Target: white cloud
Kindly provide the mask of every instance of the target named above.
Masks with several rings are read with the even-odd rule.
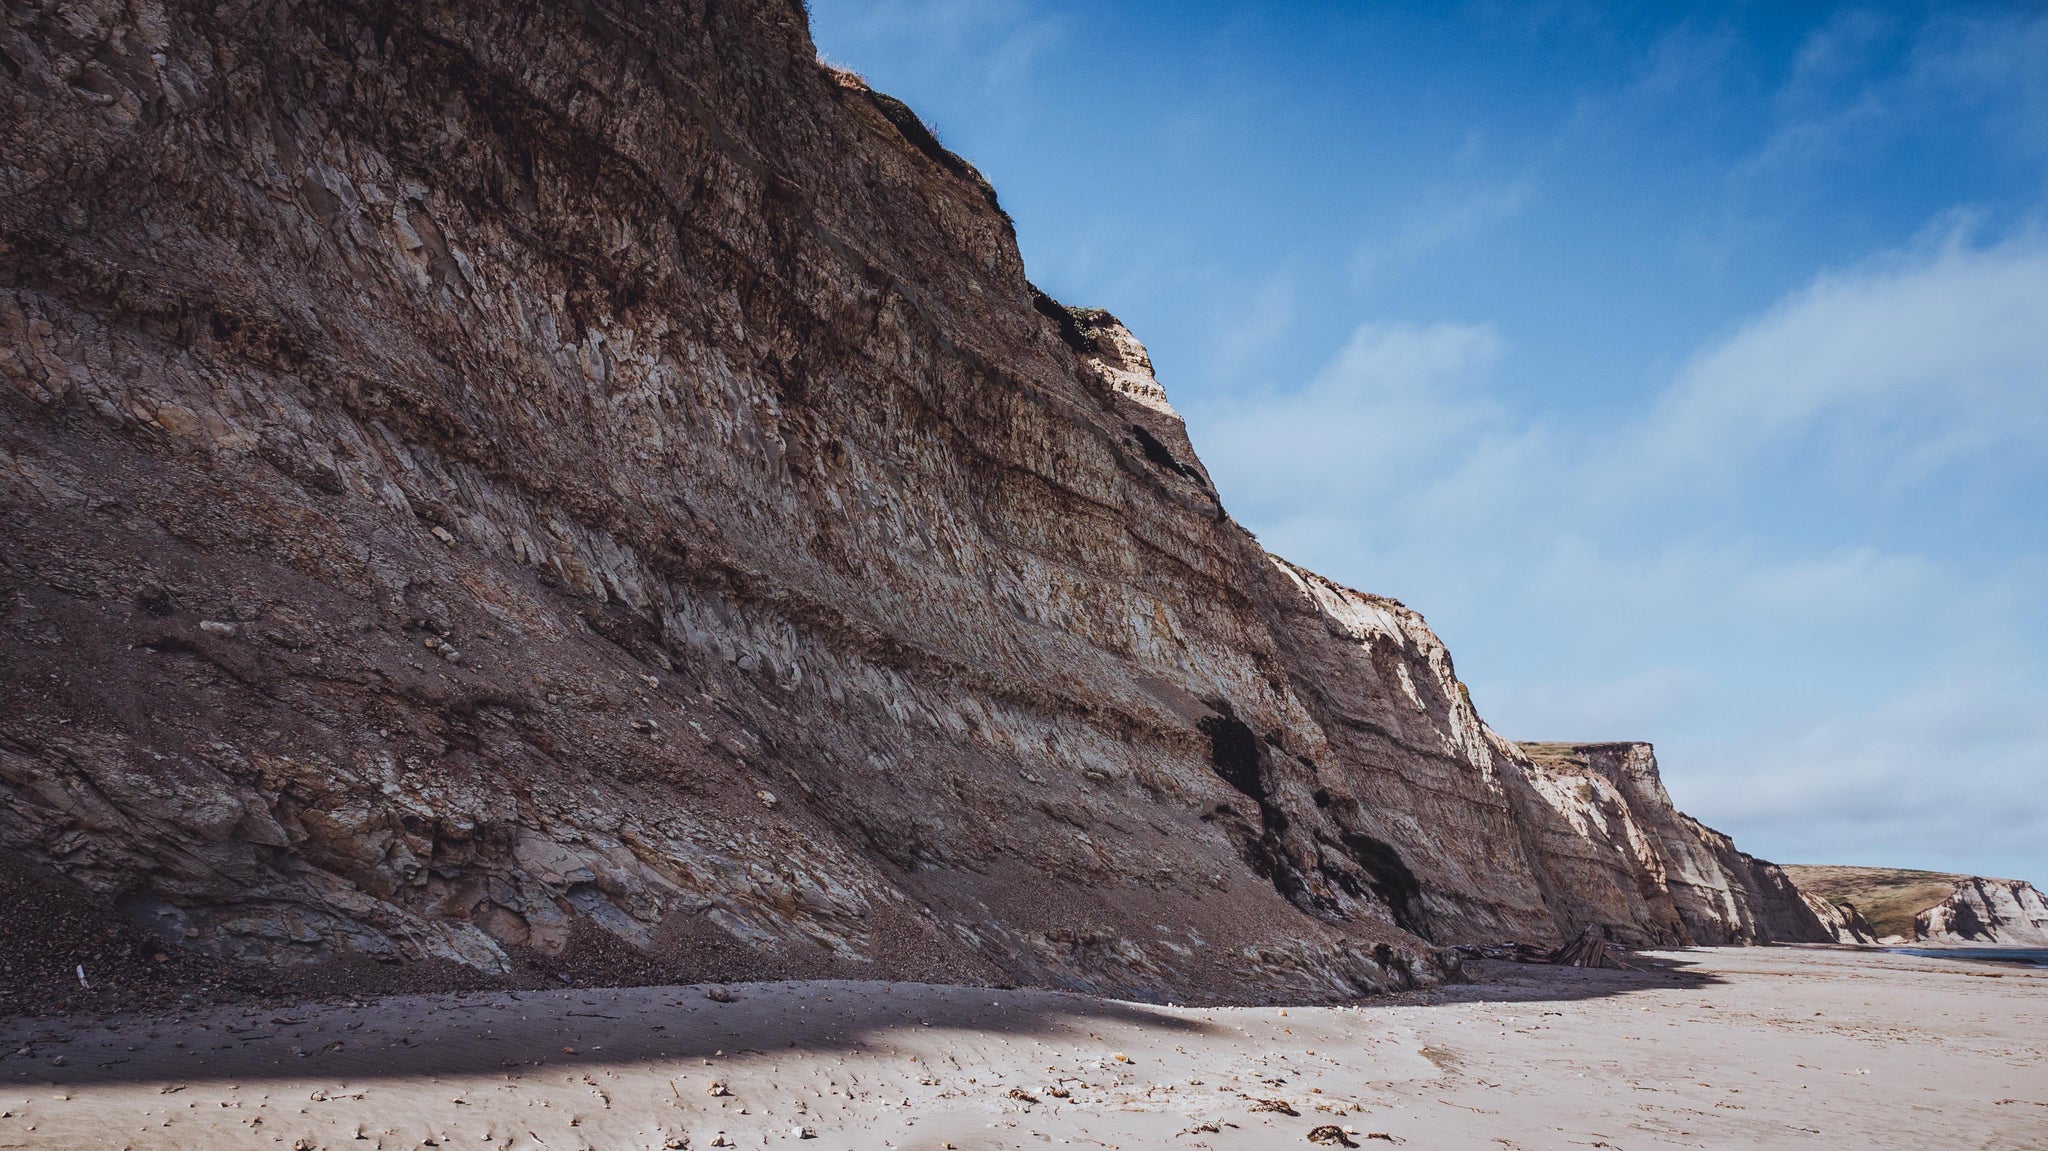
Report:
[[[1231,301],[1231,311],[1213,330],[1208,369],[1212,374],[1233,372],[1260,354],[1294,322],[1296,301],[1293,278],[1284,270],[1268,277],[1249,297]]]
[[[1881,482],[1911,482],[1953,465],[2021,456],[2039,461],[2048,445],[2048,246],[2029,238],[1990,248],[1974,248],[1952,234],[1933,253],[1824,277],[1692,360],[1643,426],[1627,464],[1639,476],[1722,484],[1795,453],[1822,452],[1834,465]]]
[[[1189,405],[1196,440],[1230,508],[1278,552],[1425,610],[1451,643],[1484,713],[1511,736],[1656,739],[1678,800],[1766,855],[2025,871],[2048,881],[2048,659],[2048,611],[2037,592],[2048,569],[2048,534],[2010,528],[2048,524],[2037,490],[2048,463],[2048,246],[2032,235],[1980,246],[1953,231],[1906,251],[1823,276],[1692,356],[1635,407],[1598,426],[1532,413],[1514,390],[1513,348],[1486,324],[1363,324],[1326,366],[1298,388]],[[1925,533],[1864,534],[1900,508],[1941,509],[1964,489],[1981,496],[2002,539],[1975,556],[1913,546]]]
[[[1736,502],[1757,497],[1738,488],[1776,484],[1785,472],[1816,472],[1892,492],[1948,474],[1965,472],[2007,481],[2048,468],[2048,244],[2033,236],[1975,248],[1953,233],[1918,250],[1824,276],[1695,355],[1634,414],[1605,429],[1576,429],[1518,413],[1496,378],[1508,347],[1492,327],[1478,323],[1368,323],[1306,385],[1188,403],[1204,457],[1240,518],[1409,513],[1430,522],[1546,529],[1552,539],[1626,515],[1652,514],[1670,499],[1705,495]],[[1272,301],[1250,309],[1249,327],[1270,339]],[[1803,565],[1845,564],[1832,546],[1794,559]],[[1854,563],[1884,566],[1873,551]]]
[[[2048,790],[2040,785],[2048,765],[2048,692],[2016,682],[2025,670],[1943,665],[1921,684],[1856,711],[1675,750],[1686,758],[1712,762],[1715,770],[1688,772],[1681,798],[1700,818],[1734,832],[1752,852],[1793,862],[1843,862],[2021,874],[2041,882],[2042,845],[2048,842]]]
[[[1287,507],[1306,511],[1332,501],[1344,506],[1361,492],[1432,467],[1502,415],[1481,386],[1500,353],[1501,341],[1489,327],[1446,323],[1423,325],[1397,323],[1361,325],[1334,359],[1302,389],[1225,398],[1203,406],[1203,456],[1212,470],[1230,476],[1229,495],[1268,512]]]

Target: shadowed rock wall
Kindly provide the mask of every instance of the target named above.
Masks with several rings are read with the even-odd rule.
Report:
[[[1134,995],[1338,996],[1438,978],[1436,941],[1553,937],[1595,912],[1641,938],[1759,936],[1717,848],[1614,851],[1594,815],[1483,726],[1421,617],[1269,557],[1225,513],[1138,341],[1107,313],[1065,309],[1030,287],[994,192],[900,105],[817,63],[799,8],[786,2],[22,2],[9,7],[0,71],[11,126],[0,140],[0,843],[75,878],[172,941],[253,962],[438,958],[514,978],[562,955],[608,955],[637,977],[842,974],[1047,982]]]

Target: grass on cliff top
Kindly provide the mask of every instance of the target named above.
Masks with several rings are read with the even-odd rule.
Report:
[[[1626,743],[1608,742],[1576,743],[1548,741],[1520,741],[1518,745],[1537,765],[1553,768],[1566,767],[1585,768],[1589,762],[1588,753],[1595,749],[1630,746]]]
[[[1947,899],[1957,881],[1968,877],[1954,874],[1898,869],[1839,866],[1787,865],[1782,868],[1800,889],[1835,904],[1848,903],[1854,905],[1880,937],[1894,935],[1913,936],[1914,915]]]

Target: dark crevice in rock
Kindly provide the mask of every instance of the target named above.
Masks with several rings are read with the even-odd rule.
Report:
[[[1340,913],[1339,905],[1327,895],[1315,895],[1313,884],[1295,864],[1283,842],[1292,822],[1274,795],[1260,746],[1262,737],[1237,717],[1227,703],[1213,704],[1221,714],[1203,718],[1198,726],[1209,737],[1212,768],[1221,779],[1258,804],[1261,820],[1260,834],[1254,840],[1246,827],[1238,831],[1239,849],[1248,865],[1304,911],[1321,915]],[[1432,938],[1423,905],[1421,883],[1393,845],[1359,831],[1339,830],[1333,843],[1325,830],[1315,835],[1325,846],[1340,850],[1359,871],[1320,857],[1315,869],[1318,877],[1351,897],[1375,899],[1387,907],[1397,926],[1422,938]],[[1356,814],[1357,802],[1347,796],[1340,800],[1321,787],[1313,795],[1318,810],[1338,806],[1346,814]],[[1325,817],[1312,813],[1308,817],[1313,823]],[[1277,747],[1270,735],[1262,742]]]
[[[1262,767],[1258,739],[1252,728],[1234,717],[1227,702],[1217,705],[1222,714],[1202,718],[1198,726],[1210,739],[1211,765],[1217,775],[1239,792],[1257,802],[1261,825],[1256,838],[1240,820],[1230,821],[1241,857],[1260,877],[1269,881],[1280,894],[1297,903],[1305,885],[1284,851],[1281,838],[1288,826],[1287,816],[1271,798]]]
[[[1419,882],[1396,850],[1385,842],[1361,833],[1346,831],[1340,836],[1346,852],[1365,872],[1371,889],[1389,907],[1399,927],[1426,939],[1433,937],[1426,927]]]
[[[1031,288],[1033,308],[1055,324],[1062,341],[1078,354],[1087,354],[1093,350],[1093,342],[1083,330],[1072,311],[1032,284]]]
[[[1952,912],[1949,932],[1966,940],[1993,940],[1996,934],[1991,928],[1987,927],[1971,905],[1961,900],[1952,900]]]
[[[1366,873],[1364,883],[1347,867],[1318,858],[1312,875],[1305,873],[1285,840],[1294,823],[1274,791],[1260,743],[1277,746],[1271,737],[1262,738],[1223,704],[1219,708],[1224,714],[1204,719],[1199,726],[1210,737],[1212,769],[1235,789],[1257,803],[1260,814],[1259,836],[1252,838],[1249,827],[1238,831],[1239,849],[1249,866],[1299,909],[1318,916],[1345,918],[1341,905],[1325,892],[1330,885],[1355,898],[1375,899],[1386,904],[1397,924],[1424,939],[1420,883],[1392,847],[1368,836],[1342,832],[1344,852]],[[1326,790],[1317,797],[1319,809],[1332,802]],[[1305,816],[1312,824],[1324,818],[1312,811]],[[1344,801],[1355,810],[1355,801]]]
[[[1132,424],[1130,429],[1147,460],[1155,465],[1175,472],[1200,484],[1202,480],[1199,472],[1192,466],[1177,459],[1168,448],[1151,433],[1140,425]]]
[[[1241,793],[1263,803],[1266,799],[1265,788],[1261,777],[1257,739],[1251,728],[1233,716],[1227,714],[1207,717],[1200,721],[1199,727],[1210,739],[1212,765],[1218,775]]]

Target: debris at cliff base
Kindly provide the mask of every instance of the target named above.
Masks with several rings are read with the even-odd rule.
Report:
[[[1504,961],[1513,963],[1627,970],[1642,970],[1643,966],[1627,961],[1627,951],[1614,945],[1599,928],[1588,928],[1569,943],[1556,947],[1513,941],[1490,945],[1460,945],[1453,949],[1464,958]]]
[[[1550,964],[1562,966],[1635,970],[1635,966],[1623,961],[1601,933],[1594,929],[1588,929],[1575,940],[1548,953],[1543,961]]]

